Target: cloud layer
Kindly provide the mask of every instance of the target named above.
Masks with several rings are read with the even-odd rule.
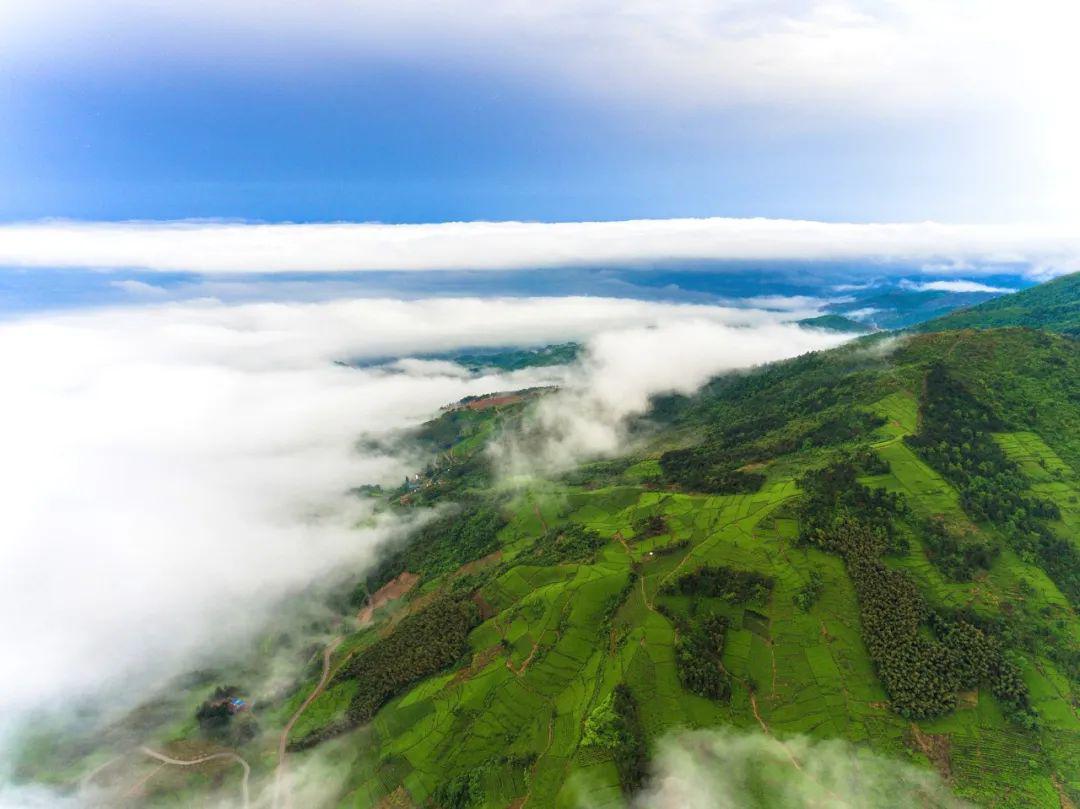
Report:
[[[927,271],[939,275],[980,273],[980,265],[1021,264],[1032,276],[1049,277],[1080,268],[1080,230],[1031,226],[946,225],[933,223],[881,224],[830,223],[792,220],[710,218],[567,223],[481,222],[399,225],[353,223],[270,224],[174,222],[93,223],[56,221],[0,225],[0,266],[125,268],[212,273],[319,272],[381,270],[478,270],[568,266],[639,265],[671,261],[730,260],[737,261],[772,260],[913,261],[927,263]]]

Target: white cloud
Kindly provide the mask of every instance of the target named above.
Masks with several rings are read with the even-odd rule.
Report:
[[[872,307],[866,307],[842,313],[846,317],[859,321],[865,321],[875,314],[881,311],[881,309]]]
[[[733,809],[780,806],[795,809],[826,806],[848,809],[897,809],[914,805],[959,809],[971,806],[953,795],[933,770],[877,755],[865,747],[854,746],[842,740],[812,739],[801,735],[782,739],[759,732],[725,729],[713,731],[687,731],[667,735],[658,743],[650,784],[632,801],[636,809]]]
[[[165,296],[168,292],[165,288],[134,279],[112,280],[109,285],[133,296],[144,298],[157,297],[159,298]]]
[[[901,281],[900,287],[922,291],[941,291],[959,293],[983,292],[988,293],[1011,293],[1017,290],[1012,288],[991,286],[984,283],[963,279],[955,280],[942,280],[926,282],[913,282],[906,280]]]
[[[580,395],[623,414],[642,407],[648,390],[691,388],[717,369],[797,352],[809,345],[791,328],[772,325],[779,316],[756,310],[605,299],[357,300],[315,304],[171,304],[27,318],[0,324],[0,360],[6,371],[5,417],[0,423],[0,484],[6,499],[0,518],[0,648],[0,715],[10,718],[19,708],[71,698],[120,681],[133,695],[154,677],[191,660],[191,654],[243,637],[266,621],[265,611],[276,599],[336,570],[361,571],[383,530],[354,528],[367,511],[344,491],[365,482],[395,482],[410,467],[410,459],[354,451],[360,433],[378,435],[418,423],[461,395],[562,380],[593,392]],[[344,368],[333,359],[402,355],[470,346],[547,342],[595,337],[587,372],[566,379],[566,369],[541,369],[475,379],[442,362],[403,361],[390,368]],[[778,328],[792,340],[775,341]]]
[[[521,434],[510,434],[491,448],[505,474],[524,477],[565,471],[583,460],[614,454],[627,447],[626,425],[630,417],[646,413],[651,396],[669,393],[691,394],[710,378],[724,371],[743,369],[771,361],[839,345],[851,337],[763,319],[753,327],[714,319],[682,319],[657,326],[643,326],[605,331],[590,340],[582,365],[571,374],[557,394],[542,399]]]
[[[801,316],[808,316],[815,313],[830,302],[838,302],[811,296],[794,295],[790,296],[780,295],[762,295],[743,299],[747,305],[774,311],[782,311],[792,313],[797,313]]]
[[[949,273],[947,260],[962,262],[964,275],[972,274],[969,262],[1023,262],[1031,274],[1046,278],[1080,268],[1080,230],[1032,226],[945,225],[934,223],[857,224],[790,220],[714,218],[561,223],[481,222],[404,225],[345,223],[309,224],[262,224],[183,222],[92,223],[52,221],[0,225],[0,266],[129,268],[210,273],[239,273],[320,271],[505,269],[575,265],[633,264],[669,260],[856,260],[872,262],[898,260],[938,262],[936,274]]]
[[[46,0],[40,3],[0,3],[0,30],[7,30],[6,58],[38,65],[42,61],[115,61],[134,54],[226,65],[251,71],[252,56],[273,61],[356,58],[416,62],[418,53],[437,65],[468,63],[591,96],[692,107],[740,104],[784,104],[804,109],[888,112],[982,105],[1021,95],[1025,73],[1044,65],[1076,15],[1055,0],[1033,0],[1019,16],[1006,0],[986,0],[976,7],[958,0],[910,0],[902,4],[868,0],[780,0],[764,4],[695,2],[610,4],[597,0],[560,0],[539,4],[453,0],[438,4],[409,0],[393,3],[363,0],[346,4],[323,0],[306,3],[192,0],[182,3],[146,3],[135,0],[106,0],[89,7],[71,0]]]

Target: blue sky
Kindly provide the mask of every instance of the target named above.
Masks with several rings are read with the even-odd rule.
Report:
[[[56,217],[92,220],[216,218],[302,222],[336,220],[403,222],[522,219],[557,221],[714,216],[803,218],[830,221],[1030,221],[1058,215],[1045,184],[1072,155],[1048,151],[1044,131],[1062,129],[1060,119],[1036,120],[1061,104],[1053,89],[1064,79],[1039,54],[1060,24],[1035,3],[1020,21],[1007,4],[911,3],[905,7],[863,0],[641,4],[624,7],[586,0],[533,8],[513,3],[336,3],[320,0],[299,11],[283,3],[141,3],[112,0],[89,7],[66,0],[47,0],[30,8],[9,4],[0,9],[0,75],[0,222]],[[1036,76],[1045,94],[1024,82]]]
[[[845,122],[823,132],[787,131],[783,119],[762,120],[759,111],[739,109],[655,113],[589,104],[525,82],[463,71],[447,74],[434,65],[390,66],[361,62],[334,71],[318,65],[301,77],[208,75],[173,64],[150,76],[137,74],[37,77],[18,87],[2,150],[0,216],[9,220],[58,216],[83,219],[166,219],[208,217],[303,221],[350,219],[401,222],[500,219],[580,220],[725,215],[850,220],[949,219],[957,213],[978,214],[1000,183],[986,169],[992,161],[989,145],[928,120]],[[985,129],[985,121],[968,121],[965,126]],[[966,197],[976,188],[990,192]]]

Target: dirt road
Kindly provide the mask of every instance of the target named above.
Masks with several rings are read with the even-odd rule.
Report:
[[[323,668],[321,678],[316,686],[297,710],[291,717],[280,735],[277,754],[277,765],[275,773],[274,798],[273,804],[276,809],[281,805],[288,739],[291,732],[296,723],[308,707],[324,690],[330,676],[330,670],[331,656],[343,639],[339,637],[332,640],[325,649],[323,653]],[[286,797],[285,806],[289,806],[290,802]]]
[[[227,751],[215,753],[189,760],[176,759],[144,746],[139,748],[142,753],[164,764],[178,766],[193,766],[213,760],[226,758],[234,761],[241,765],[243,772],[241,787],[242,791],[242,805],[245,809],[249,808],[250,798],[249,789],[250,767],[247,761],[234,752]]]

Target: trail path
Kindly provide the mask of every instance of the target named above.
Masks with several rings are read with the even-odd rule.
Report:
[[[215,753],[189,760],[176,759],[144,746],[139,748],[142,753],[164,764],[178,766],[193,766],[214,760],[223,759],[230,759],[241,765],[243,772],[241,785],[242,793],[242,805],[245,809],[249,806],[250,798],[249,789],[250,767],[246,760],[234,752],[228,751]]]
[[[754,716],[765,734],[775,738],[761,716],[759,712],[755,696],[751,691],[750,698],[750,702]],[[796,769],[801,771],[803,768],[787,746],[787,745],[778,739],[777,740],[792,764]]]
[[[544,518],[538,504],[536,502],[533,498],[533,506],[534,512],[536,516],[540,522],[546,534],[549,529],[545,519]]]
[[[87,789],[91,784],[95,777],[113,764],[123,759],[124,755],[120,755],[112,757],[96,767],[90,772],[83,776],[80,780],[80,789]]]
[[[288,740],[293,727],[313,701],[323,692],[330,676],[330,664],[332,654],[342,641],[341,636],[332,640],[324,650],[323,655],[323,668],[321,677],[317,685],[289,720],[280,735],[277,754],[277,765],[275,773],[274,797],[273,804],[276,809],[280,804]],[[284,805],[288,806],[290,802],[287,798]]]

